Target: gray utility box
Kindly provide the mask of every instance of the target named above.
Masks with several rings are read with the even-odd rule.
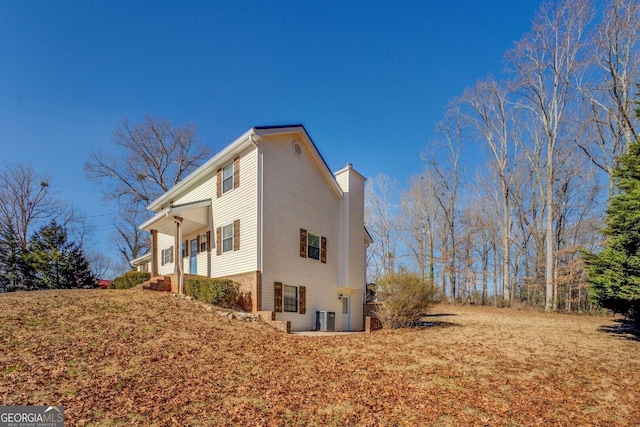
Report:
[[[321,311],[316,311],[316,329],[320,331],[335,331],[335,312]]]

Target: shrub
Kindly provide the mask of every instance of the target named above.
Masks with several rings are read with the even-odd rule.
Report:
[[[122,276],[116,278],[113,283],[113,287],[116,289],[128,289],[138,285],[145,281],[150,279],[150,273],[141,271],[128,271]]]
[[[190,296],[200,301],[222,307],[232,308],[236,306],[240,295],[239,288],[239,284],[228,279],[215,279],[209,278],[195,277],[187,280],[186,295]]]
[[[418,322],[439,299],[439,291],[430,280],[425,281],[417,274],[403,272],[390,275],[379,280],[378,304],[375,313],[385,329],[392,329],[413,326]]]

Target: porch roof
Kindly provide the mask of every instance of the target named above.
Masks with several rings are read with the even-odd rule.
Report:
[[[168,235],[174,236],[176,232],[175,220],[182,220],[183,235],[189,234],[208,225],[211,214],[211,200],[207,199],[198,201],[170,206],[160,211],[153,217],[142,224],[139,228],[146,231],[156,230],[160,233]]]

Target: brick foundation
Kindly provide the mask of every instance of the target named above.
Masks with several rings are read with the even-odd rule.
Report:
[[[213,277],[219,279],[228,279],[240,284],[240,299],[239,304],[243,310],[249,311],[257,314],[261,309],[261,272],[259,271],[250,272],[220,277]]]
[[[377,330],[381,330],[382,329],[382,325],[379,319],[375,317],[370,316],[366,316],[365,319],[365,331],[366,333],[370,333]]]
[[[274,327],[279,330],[288,334],[291,332],[291,321],[275,321],[275,312],[271,311],[259,311],[258,314],[261,320],[266,323]]]

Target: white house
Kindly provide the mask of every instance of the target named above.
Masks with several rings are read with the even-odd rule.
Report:
[[[143,257],[138,261],[147,263],[152,276],[171,276],[171,291],[182,292],[189,275],[231,279],[241,284],[243,308],[254,312],[272,312],[277,321],[289,321],[291,330],[315,330],[318,312],[335,313],[335,331],[362,330],[365,289],[365,254],[370,238],[364,227],[364,178],[350,164],[333,174],[302,125],[252,128],[148,206],[156,215],[139,227],[151,233],[150,259]]]

